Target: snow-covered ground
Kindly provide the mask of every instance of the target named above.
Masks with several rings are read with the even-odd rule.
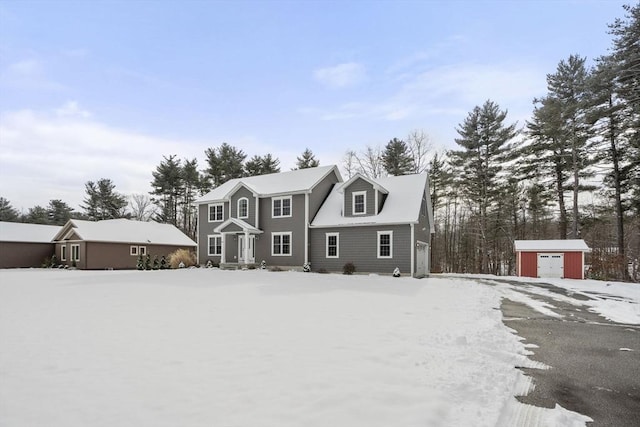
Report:
[[[527,393],[531,382],[515,366],[543,367],[527,358],[528,350],[501,321],[500,300],[513,290],[509,285],[491,286],[479,284],[474,277],[438,277],[421,280],[375,276],[348,276],[281,272],[196,269],[173,271],[76,271],[36,270],[0,270],[0,426],[110,426],[322,427],[329,426],[583,426],[590,419],[557,406],[553,411],[519,404],[513,396]],[[611,285],[608,293],[622,292],[628,299],[627,290]],[[632,304],[618,297],[617,304]]]

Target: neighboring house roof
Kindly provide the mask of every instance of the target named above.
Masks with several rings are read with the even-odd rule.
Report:
[[[388,195],[382,209],[377,215],[369,216],[358,216],[348,217],[343,215],[344,199],[344,188],[351,181],[335,186],[313,220],[311,226],[318,227],[361,225],[416,223],[420,217],[420,211],[423,198],[427,190],[427,174],[416,174],[414,175],[394,176],[367,180],[372,181],[382,188],[388,191]],[[427,194],[428,210],[430,214],[430,199]],[[429,223],[433,223],[430,215]]]
[[[5,222],[0,222],[0,241],[7,242],[38,243],[51,243],[55,235],[59,232],[62,227],[60,226],[46,225],[25,223]]]
[[[302,193],[311,191],[316,185],[330,173],[334,171],[337,175],[340,181],[342,180],[339,171],[335,165],[309,168],[277,173],[233,179],[226,182],[200,198],[194,204],[201,204],[216,201],[228,200],[240,185],[244,185],[255,194],[259,196],[263,196],[293,193]]]
[[[54,240],[63,240],[71,234],[77,235],[80,239],[85,241],[131,243],[164,245],[179,246],[197,246],[195,242],[174,226],[170,224],[163,224],[152,221],[147,222],[124,219],[116,219],[97,221],[89,221],[72,219],[56,234]]]
[[[587,245],[584,240],[578,239],[574,239],[570,240],[514,240],[514,247],[516,251],[580,251],[587,252],[591,250]]]

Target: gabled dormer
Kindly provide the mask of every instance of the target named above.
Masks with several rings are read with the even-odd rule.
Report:
[[[239,219],[253,226],[257,226],[258,224],[257,217],[258,219],[258,196],[253,189],[244,183],[240,182],[230,191],[228,196],[230,213],[229,218]]]
[[[345,182],[341,188],[343,195],[343,216],[348,217],[376,216],[382,209],[388,193],[386,189],[371,179],[360,174],[356,174],[352,178]]]

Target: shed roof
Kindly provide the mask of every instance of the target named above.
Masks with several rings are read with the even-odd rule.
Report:
[[[335,185],[331,192],[313,220],[311,226],[317,227],[360,225],[416,223],[420,217],[420,210],[423,198],[427,190],[427,174],[415,174],[413,175],[393,176],[384,178],[370,179],[389,192],[383,207],[379,214],[371,216],[358,216],[348,217],[343,215],[344,199],[344,186],[349,184]],[[430,198],[426,197],[429,204]],[[430,224],[433,224],[430,217]]]
[[[589,252],[590,250],[585,241],[581,239],[572,239],[568,240],[515,240],[514,245],[515,251],[561,251],[572,251]]]
[[[59,232],[62,227],[60,226],[36,224],[25,223],[5,222],[1,221],[0,224],[0,241],[9,242],[36,243],[51,243],[55,235]]]
[[[195,204],[199,204],[228,199],[237,187],[241,184],[260,196],[288,193],[305,192],[310,190],[332,171],[334,170],[341,182],[341,176],[336,166],[331,165],[321,167],[309,168],[277,173],[233,179],[228,181],[196,200]]]
[[[63,240],[72,231],[84,241],[91,241],[166,245],[177,246],[196,246],[195,242],[174,226],[170,224],[163,224],[152,221],[147,222],[124,219],[114,219],[98,221],[89,221],[72,219],[57,233],[54,240]]]

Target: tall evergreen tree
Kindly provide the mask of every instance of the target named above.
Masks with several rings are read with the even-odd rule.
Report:
[[[244,177],[244,162],[247,155],[241,150],[224,142],[219,148],[209,148],[205,151],[208,167],[205,171],[214,188],[219,186],[231,179]]]
[[[196,158],[190,160],[186,159],[184,160],[181,173],[182,190],[180,196],[181,198],[179,203],[182,208],[181,217],[182,215],[182,231],[191,237],[195,237],[196,232],[195,227],[197,221],[196,216],[196,209],[193,204],[202,186],[203,179],[198,169],[198,163]]]
[[[39,205],[37,205],[28,209],[27,214],[22,218],[25,223],[49,225],[50,224],[49,213],[46,208]]]
[[[47,211],[49,219],[49,223],[53,225],[64,225],[68,220],[72,218],[73,209],[63,201],[58,199],[49,200],[49,204],[47,208]]]
[[[14,222],[19,220],[19,213],[11,204],[9,200],[3,197],[0,197],[0,221]]]
[[[396,176],[405,175],[413,172],[414,166],[414,161],[405,142],[394,137],[386,146],[382,156],[384,167],[387,173],[390,175]]]
[[[115,191],[115,185],[110,179],[102,178],[96,182],[88,181],[85,185],[86,197],[81,206],[84,210],[86,215],[89,220],[100,220],[121,218],[126,215],[127,198]]]
[[[318,167],[320,163],[315,157],[313,153],[309,148],[305,148],[304,152],[302,153],[301,157],[297,157],[297,161],[295,169],[304,169],[309,168]]]
[[[245,163],[245,174],[248,176],[254,176],[267,174],[280,172],[279,163],[279,159],[273,158],[271,154],[267,154],[263,156],[254,155],[250,160]]]
[[[478,229],[476,235],[478,242],[478,258],[475,270],[482,273],[489,272],[489,253],[490,247],[488,223],[490,207],[498,200],[500,195],[501,179],[500,175],[504,163],[508,158],[511,140],[517,135],[516,124],[505,125],[507,111],[501,111],[498,105],[488,99],[482,107],[477,106],[456,129],[460,137],[454,140],[463,150],[449,152],[450,164],[459,178],[457,183],[470,203],[473,214],[477,219]]]

